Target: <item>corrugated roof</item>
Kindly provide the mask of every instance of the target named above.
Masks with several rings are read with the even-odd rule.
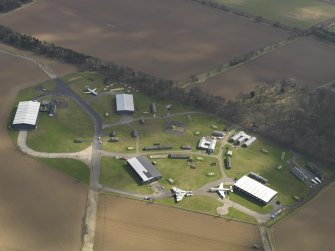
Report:
[[[13,125],[21,124],[36,125],[36,123],[39,111],[40,106],[40,102],[28,101],[24,101],[19,103],[16,113],[14,118]]]
[[[266,203],[268,203],[277,193],[276,191],[266,186],[251,178],[247,176],[244,176],[238,180],[234,185],[236,187],[252,195],[262,201]]]
[[[149,161],[145,156],[138,156],[140,157],[135,157],[127,160],[127,161],[141,178],[143,181],[144,182],[145,182],[157,177],[161,177],[161,175],[157,170]]]
[[[133,95],[129,94],[116,94],[116,101],[117,111],[127,111],[134,112],[134,108]]]

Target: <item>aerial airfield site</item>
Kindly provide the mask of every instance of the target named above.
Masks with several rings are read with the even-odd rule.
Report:
[[[305,250],[335,250],[333,238],[335,203],[333,199],[335,170],[334,144],[335,112],[335,1],[301,0],[282,1],[178,0],[150,0],[68,1],[60,0],[22,1],[2,0],[0,4],[0,122],[0,180],[0,250],[70,250],[146,250],[227,250],[231,251],[254,250],[276,251]]]

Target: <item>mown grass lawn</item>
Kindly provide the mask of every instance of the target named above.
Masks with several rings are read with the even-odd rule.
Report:
[[[275,145],[269,141],[258,137],[257,141],[247,148],[239,147],[235,150],[229,143],[229,148],[233,151],[233,155],[231,159],[231,164],[232,168],[229,170],[225,170],[227,176],[234,178],[239,178],[247,174],[251,171],[257,173],[265,178],[269,180],[269,187],[270,187],[278,192],[277,199],[284,204],[292,204],[296,202],[292,197],[296,195],[302,198],[309,192],[309,187],[292,175],[289,170],[289,165],[287,162],[293,155],[286,149]],[[281,157],[283,152],[285,152],[285,157],[282,161]],[[282,166],[281,170],[276,169],[278,166]],[[262,152],[263,149],[267,150],[267,153]]]
[[[274,21],[278,21],[284,24],[294,26],[305,29],[313,25],[329,18],[334,15],[335,11],[335,6],[331,4],[325,3],[320,1],[310,0],[211,0],[214,2],[220,3],[252,14],[256,16],[261,16]]]
[[[212,215],[217,215],[216,209],[224,204],[215,199],[207,196],[192,196],[190,197],[186,197],[181,201],[177,203],[176,203],[173,197],[169,198],[159,199],[155,201],[159,204],[161,204],[171,206],[188,210],[205,213]]]
[[[257,220],[253,217],[249,215],[234,208],[230,208],[228,209],[229,213],[225,216],[229,218],[245,222],[253,224],[258,224]]]
[[[54,117],[49,117],[47,113],[40,113],[38,120],[38,129],[28,132],[27,145],[36,151],[47,152],[75,152],[80,151],[88,147],[91,143],[93,135],[93,124],[89,116],[81,110],[79,106],[71,99],[63,97],[64,98],[57,98],[64,101],[68,106],[64,108],[58,107]],[[74,143],[74,140],[79,138],[86,140],[89,142],[78,143]]]
[[[51,167],[56,169],[61,172],[74,178],[88,185],[89,185],[90,181],[90,171],[88,166],[82,162],[78,160],[74,159],[59,159],[39,158],[39,160],[45,163]]]
[[[109,128],[104,130],[103,145],[103,150],[111,152],[124,153],[132,153],[136,151],[136,139],[130,136],[133,129],[131,128],[127,125],[120,125],[122,126],[117,126]],[[116,133],[116,137],[118,137],[120,141],[116,142],[108,142],[109,137],[108,134],[113,131],[117,132]],[[132,150],[127,150],[128,146],[132,148]]]
[[[192,157],[194,161],[193,164],[197,167],[194,169],[192,169],[186,160],[180,159],[156,159],[155,161],[157,162],[156,167],[160,172],[164,178],[159,182],[169,189],[174,186],[176,186],[184,190],[192,190],[201,187],[209,182],[217,180],[221,178],[221,174],[218,166],[211,166],[211,162],[217,162],[217,160],[213,158],[207,157],[203,157],[202,156],[203,160],[196,160],[196,156],[194,154]],[[168,179],[170,178],[174,180],[174,184],[169,184]],[[214,176],[208,176],[208,173],[214,173]]]
[[[136,174],[131,168],[127,166],[127,162],[124,160],[119,160],[109,157],[102,157],[101,162],[100,179],[100,183],[104,186],[110,187],[112,188],[130,192],[133,192],[145,194],[150,194],[154,191],[147,185],[141,185],[139,179]]]

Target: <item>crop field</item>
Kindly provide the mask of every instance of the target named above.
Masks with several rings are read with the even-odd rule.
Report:
[[[85,214],[85,208],[87,193],[87,187],[53,170],[46,165],[27,156],[18,151],[11,140],[5,127],[5,122],[15,100],[18,90],[24,87],[30,86],[47,79],[34,65],[21,60],[0,54],[0,80],[2,91],[0,95],[0,119],[1,123],[0,132],[0,158],[2,164],[0,168],[0,220],[1,224],[0,235],[0,250],[34,250],[39,251],[80,250],[81,244],[82,221]],[[58,75],[68,73],[72,68],[58,63],[59,67]]]
[[[308,38],[303,38],[283,48],[276,50],[271,53],[256,59],[238,67],[229,70],[215,77],[209,79],[204,83],[200,87],[204,90],[216,95],[224,96],[225,98],[232,99],[241,92],[247,93],[251,91],[258,85],[282,79],[293,78],[303,83],[308,87],[316,87],[335,79],[335,73],[333,66],[335,63],[335,48],[330,46]]]
[[[192,250],[196,251],[209,250],[221,250],[240,251],[249,250],[253,244],[261,245],[261,242],[257,226],[236,222],[196,213],[192,213],[176,209],[155,204],[102,195],[99,200],[99,205],[97,219],[97,229],[95,243],[95,250],[99,251],[108,250],[121,250],[125,251],[132,250],[144,251],[159,250],[163,251],[168,250]]]
[[[333,216],[335,208],[335,202],[333,199],[335,191],[335,184],[333,183],[328,187],[315,198],[302,207],[298,209],[292,214],[277,224],[274,228],[275,241],[278,251],[285,251],[302,250],[306,251],[321,250],[334,250],[334,237],[333,232],[335,225],[335,219]]]
[[[307,28],[313,25],[329,18],[333,16],[335,12],[335,6],[321,1],[313,0],[279,0],[255,0],[251,1],[245,0],[211,0],[214,2],[221,3],[226,5],[252,14],[256,16],[260,16],[289,25],[301,28]]]
[[[101,0],[97,2],[77,0],[72,1],[62,0],[44,0],[0,17],[0,23],[13,29],[62,46],[123,65],[167,79],[180,80],[187,78],[196,73],[204,72],[216,66],[227,62],[236,56],[248,51],[285,38],[290,34],[270,26],[257,23],[248,20],[187,1],[173,0],[169,1],[159,0],[139,0],[135,2],[130,0]]]

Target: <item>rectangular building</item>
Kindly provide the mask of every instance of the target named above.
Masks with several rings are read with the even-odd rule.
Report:
[[[127,160],[127,162],[132,168],[140,178],[142,184],[152,183],[150,182],[156,181],[162,178],[162,176],[159,172],[150,162],[145,156],[138,156],[140,157],[135,157]]]
[[[234,185],[234,191],[236,190],[246,194],[260,202],[264,204],[268,204],[277,193],[276,191],[270,188],[251,178],[247,176],[244,176],[238,180]]]
[[[118,113],[127,114],[133,113],[135,111],[134,106],[133,95],[129,94],[116,94],[116,109]]]
[[[21,130],[30,130],[35,129],[40,108],[40,102],[30,101],[22,101],[24,102],[19,102],[19,104],[12,124],[14,129]]]

